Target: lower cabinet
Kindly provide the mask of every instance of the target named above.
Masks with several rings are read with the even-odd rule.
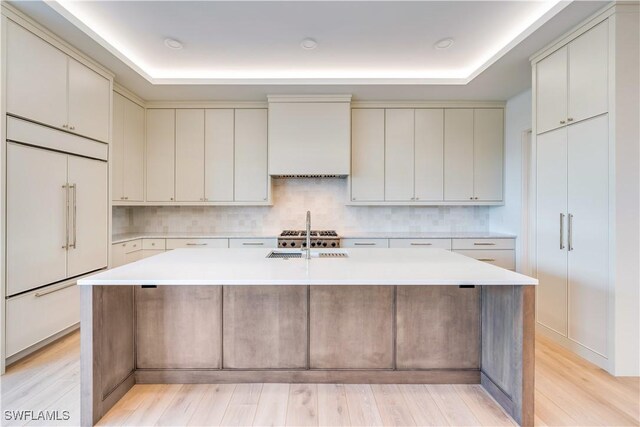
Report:
[[[397,350],[396,363],[398,369],[477,369],[480,365],[480,288],[460,288],[456,286],[398,286],[397,291],[396,309],[397,317],[397,333],[396,342]]]
[[[174,369],[221,368],[221,330],[222,309],[221,300],[222,288],[218,286],[160,286],[153,288],[137,286],[135,290],[136,318],[136,364],[139,369]]]
[[[371,369],[393,369],[394,286],[311,286],[309,302],[310,306],[309,361],[311,369],[346,369],[350,368]]]
[[[257,369],[276,368],[288,369],[305,368],[307,364],[307,286],[225,286],[223,300],[223,336],[224,368],[234,369],[253,368]]]
[[[80,318],[80,312],[79,289],[75,282],[66,283],[53,285],[8,299],[6,303],[6,322],[7,327],[6,344],[6,356],[9,357],[78,323]]]

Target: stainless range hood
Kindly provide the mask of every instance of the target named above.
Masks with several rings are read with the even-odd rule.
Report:
[[[269,96],[269,174],[276,177],[346,177],[350,172],[350,135],[351,131],[350,108],[351,95],[322,95],[310,96],[302,95],[292,96]]]

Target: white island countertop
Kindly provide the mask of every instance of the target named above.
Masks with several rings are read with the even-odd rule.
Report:
[[[348,258],[276,259],[265,258],[273,249],[179,249],[167,252],[78,280],[78,285],[309,285],[537,285],[536,279],[491,265],[456,253],[440,249],[363,249],[348,249],[322,250],[322,252],[347,252]]]

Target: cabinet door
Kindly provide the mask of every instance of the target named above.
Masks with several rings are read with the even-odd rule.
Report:
[[[384,201],[385,159],[385,109],[352,109],[352,149],[351,184],[351,200],[356,201]]]
[[[233,201],[234,195],[234,109],[207,109],[205,113],[205,198],[209,201]]]
[[[67,124],[67,59],[66,55],[43,40],[11,21],[7,19],[6,102],[7,112],[55,127],[62,128]]]
[[[474,158],[473,154],[474,120],[474,109],[445,109],[444,150],[444,192],[446,201],[468,201],[473,199],[473,172]]]
[[[442,201],[444,189],[443,173],[444,163],[444,109],[415,109],[415,157],[414,161],[415,173],[415,200],[420,201]]]
[[[235,191],[235,201],[266,201],[268,196],[267,147],[267,109],[236,109],[235,114]]]
[[[609,184],[608,153],[608,117],[604,115],[568,127],[568,212],[572,215],[571,242],[568,253],[569,337],[586,347],[606,357],[607,353],[607,326],[609,298],[608,262],[609,258],[608,209]]]
[[[176,160],[175,173],[176,201],[204,201],[204,139],[205,129],[203,109],[177,109],[176,114]]]
[[[566,244],[567,182],[567,151],[566,128],[562,128],[537,137],[537,238],[537,275],[539,282],[537,289],[537,318],[538,322],[562,335],[567,336],[567,259]],[[561,218],[561,214],[566,216]]]
[[[126,99],[114,91],[113,96],[113,107],[112,130],[111,151],[110,155],[111,163],[111,196],[113,201],[120,201],[124,200],[124,182],[125,142],[125,128],[124,124],[125,118],[125,107]]]
[[[568,121],[575,122],[601,114],[608,110],[608,21],[604,21],[569,44],[569,96]]]
[[[108,179],[106,162],[75,156],[68,156],[68,179],[71,186],[70,192],[71,198],[71,219],[70,234],[71,246],[68,252],[68,276],[75,276],[102,268],[107,266],[108,248],[108,213],[107,185]]]
[[[67,183],[67,156],[60,153],[9,143],[7,149],[7,295],[12,295],[20,292],[64,279],[66,275],[66,227],[67,220],[66,189],[62,187]],[[37,260],[37,268],[34,268],[34,260]]]
[[[69,57],[68,62],[68,117],[69,131],[101,141],[108,141],[109,133],[110,85],[109,81],[89,68]]]
[[[123,196],[129,201],[144,201],[144,195],[144,108],[133,102],[125,99],[124,107],[124,154],[123,187]]]
[[[414,197],[414,109],[387,109],[385,121],[385,201],[411,201]]]
[[[536,108],[537,134],[542,133],[564,125],[567,117],[567,98],[568,94],[567,83],[567,47],[565,46],[537,63],[536,68]]]
[[[474,199],[481,201],[501,201],[503,197],[503,159],[504,139],[503,130],[504,126],[503,117],[503,109],[476,109],[474,113],[474,165],[473,169],[474,175]]]
[[[147,130],[146,151],[146,197],[147,201],[174,201],[175,141],[175,109],[148,109],[147,114],[146,126]]]
[[[111,262],[110,267],[115,268],[126,264],[127,246],[127,242],[121,243],[112,244],[111,249]]]

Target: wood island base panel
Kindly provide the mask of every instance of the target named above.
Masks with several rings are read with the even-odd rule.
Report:
[[[134,384],[165,383],[407,383],[480,384],[520,425],[534,425],[534,285],[433,286],[323,285],[197,286],[104,286],[81,286],[81,339],[82,425],[94,425]]]

